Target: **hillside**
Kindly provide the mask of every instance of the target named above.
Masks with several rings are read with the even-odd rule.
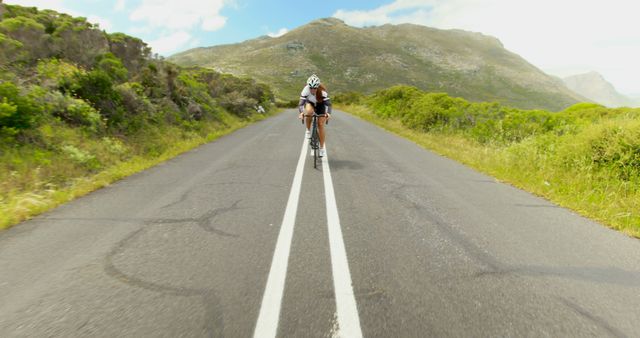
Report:
[[[606,80],[602,75],[596,72],[590,72],[588,73],[575,75],[564,78],[563,80],[567,87],[579,94],[593,101],[608,107],[633,106],[632,100],[617,92],[613,85]]]
[[[246,78],[240,78],[197,67],[186,69],[153,57],[150,48],[142,40],[119,33],[108,34],[83,18],[79,18],[49,10],[9,5],[0,2],[0,229],[79,195],[167,159],[198,144],[209,141],[255,119],[257,104],[270,109],[273,95],[269,87]]]
[[[357,91],[369,93],[398,84],[412,85],[424,90],[442,92],[474,101],[497,101],[522,108],[542,108],[552,110],[559,110],[584,99],[566,88],[560,80],[550,77],[519,56],[505,49],[499,40],[489,36],[460,30],[441,30],[412,24],[392,25],[363,28],[352,27],[335,18],[315,20],[278,38],[262,37],[236,44],[193,49],[170,57],[170,61],[186,66],[198,65],[237,75],[249,75],[272,85],[278,96],[284,99],[295,99],[306,78],[312,73],[317,73],[333,92]]]

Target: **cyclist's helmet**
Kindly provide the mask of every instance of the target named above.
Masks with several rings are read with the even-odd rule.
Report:
[[[318,88],[320,85],[320,79],[314,74],[307,79],[307,83],[310,88],[315,89],[313,88]]]

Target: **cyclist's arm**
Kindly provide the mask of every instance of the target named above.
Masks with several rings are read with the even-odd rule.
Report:
[[[298,105],[299,113],[303,113],[304,111],[304,107],[307,101],[306,98],[301,97]]]
[[[323,92],[323,99],[325,106],[325,113],[330,115],[332,111],[332,106],[330,98],[328,94],[329,93]]]
[[[300,100],[298,105],[299,113],[303,114],[305,104],[308,102],[307,97],[311,94],[309,89],[308,86],[305,86],[302,91],[300,95]]]

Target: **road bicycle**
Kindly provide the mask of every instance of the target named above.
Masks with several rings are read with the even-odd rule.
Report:
[[[314,157],[314,168],[317,168],[318,158],[319,158],[320,142],[318,128],[318,115],[314,113],[311,117],[312,117],[311,130],[311,136],[309,141],[310,146],[313,151]],[[302,123],[304,124],[304,119],[302,119]],[[325,123],[328,124],[328,120],[326,120]],[[306,115],[305,118],[309,118]]]

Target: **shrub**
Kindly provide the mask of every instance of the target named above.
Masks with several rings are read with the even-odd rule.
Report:
[[[622,180],[640,179],[640,120],[633,119],[625,120],[611,120],[589,125],[575,135],[565,135],[558,139],[557,150],[558,165],[571,170],[579,169],[585,171],[601,171],[610,173]]]
[[[39,99],[44,107],[48,114],[55,117],[72,126],[82,126],[87,128],[91,132],[96,133],[104,128],[104,122],[97,110],[85,101],[68,96],[56,91],[57,92],[47,92]]]
[[[45,28],[43,25],[32,19],[27,17],[17,16],[19,17],[9,18],[0,21],[0,32],[5,34],[12,39],[21,43],[25,53],[25,61],[27,61],[27,55],[29,60],[35,60],[44,57],[48,54],[48,47],[45,40]]]
[[[74,65],[59,59],[46,59],[38,62],[37,68],[37,72],[43,85],[52,88],[58,88],[73,77],[77,73],[84,73]]]
[[[15,115],[17,111],[17,107],[15,105],[8,103],[5,97],[4,100],[0,102],[0,140],[4,143],[11,141],[18,133],[19,129],[9,125],[6,121],[10,120]]]
[[[426,93],[415,97],[411,105],[405,108],[405,112],[401,119],[404,125],[413,129],[425,131],[429,130],[438,125],[444,127],[458,112],[462,110],[467,103],[463,100],[450,97],[446,94],[442,93]]]
[[[144,95],[144,91],[138,83],[125,83],[115,87],[115,90],[121,98],[122,105],[129,115],[136,116],[136,115],[146,117],[152,115],[155,110],[153,104]]]
[[[138,73],[149,57],[151,53],[151,49],[142,40],[120,33],[114,33],[107,36],[109,43],[109,48],[112,53],[121,60],[130,73]]]
[[[348,105],[355,104],[359,104],[363,103],[365,98],[364,94],[363,94],[359,92],[349,91],[350,92],[340,93],[332,97],[332,101],[335,103]]]
[[[598,167],[611,169],[616,172],[621,179],[626,180],[640,175],[640,120],[627,123],[607,123],[602,126],[598,133],[587,143],[592,160]]]
[[[124,66],[121,60],[117,58],[113,53],[107,53],[97,57],[97,69],[101,70],[109,76],[113,81],[118,83],[126,81],[128,77],[128,70]]]
[[[252,114],[257,103],[257,100],[243,96],[240,92],[235,91],[224,95],[220,98],[220,104],[226,109],[230,112],[241,117],[246,117]]]
[[[102,129],[104,123],[99,113],[91,106],[82,100],[72,98],[68,98],[68,104],[66,108],[65,117],[66,121],[72,124],[80,125],[88,127],[89,130],[95,133]]]
[[[72,145],[64,145],[61,149],[64,154],[71,160],[76,163],[86,167],[88,169],[92,170],[99,169],[101,165],[99,161],[97,160],[95,156],[76,147]]]
[[[43,107],[37,104],[30,95],[22,95],[19,88],[13,83],[8,81],[0,83],[0,101],[3,105],[3,111],[0,117],[0,128],[11,134],[16,135],[22,131],[32,128],[37,122],[42,115]]]
[[[113,86],[113,82],[110,76],[102,70],[94,70],[87,73],[76,73],[73,79],[63,84],[63,89],[70,94],[75,95],[91,103],[107,121],[108,126],[114,128],[120,127],[125,120],[125,110],[121,107],[122,99],[120,93],[115,90]]]
[[[396,86],[378,92],[372,96],[369,102],[377,115],[386,118],[397,118],[401,117],[406,113],[414,99],[423,93],[418,89],[414,87],[404,86]]]
[[[276,107],[281,108],[297,108],[298,106],[299,100],[292,100],[286,101],[280,100],[276,100],[275,103]]]
[[[606,109],[605,107],[599,104],[587,102],[583,102],[581,103],[577,103],[567,108],[562,112],[565,113],[570,113],[580,111],[599,109]]]
[[[0,63],[7,65],[17,61],[22,61],[26,60],[27,55],[25,49],[24,51],[24,46],[21,42],[8,37],[0,32]]]
[[[116,138],[110,137],[103,137],[102,142],[108,152],[114,155],[121,156],[127,153],[128,149],[128,148],[123,142]]]

